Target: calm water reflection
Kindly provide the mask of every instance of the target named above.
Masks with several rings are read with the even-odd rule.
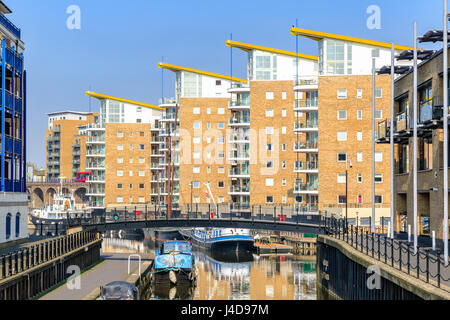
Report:
[[[235,300],[313,300],[317,299],[316,290],[316,266],[315,257],[304,258],[292,256],[260,256],[252,254],[243,254],[239,255],[222,253],[222,254],[199,251],[194,248],[194,254],[199,273],[199,276],[196,287],[182,287],[158,286],[148,293],[149,299]],[[123,239],[117,239],[114,235],[105,238],[103,249],[107,252],[148,253],[152,254],[158,243],[135,236],[126,235]]]

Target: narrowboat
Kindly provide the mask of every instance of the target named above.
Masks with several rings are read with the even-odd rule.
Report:
[[[217,250],[237,252],[251,252],[254,248],[254,239],[249,229],[223,228],[198,228],[191,230],[190,236],[194,245],[198,246],[205,249],[214,251]]]
[[[121,281],[116,281],[108,284],[100,288],[100,300],[139,300],[139,292],[137,287],[127,282]]]
[[[159,250],[156,250],[156,255],[153,266],[153,281],[157,283],[170,283],[174,285],[181,283],[195,283],[197,278],[197,271],[192,253],[192,248],[190,243],[186,241],[168,241],[162,243]]]

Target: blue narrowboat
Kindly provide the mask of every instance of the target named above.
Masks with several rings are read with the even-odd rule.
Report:
[[[190,243],[186,241],[169,241],[162,243],[159,250],[156,250],[156,255],[153,266],[153,280],[157,283],[169,283],[173,284],[184,283],[195,283],[197,276],[197,270],[195,266],[195,261],[192,255],[192,248]]]

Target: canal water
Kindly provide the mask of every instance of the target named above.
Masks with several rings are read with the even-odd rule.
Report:
[[[279,256],[260,256],[255,254],[215,253],[202,251],[193,247],[193,253],[199,273],[196,286],[159,286],[151,289],[144,296],[150,300],[171,300],[175,299],[188,300],[317,300],[316,285],[316,257],[302,257],[289,255]],[[154,249],[159,246],[158,242],[150,239],[145,239],[143,235],[138,233],[134,234],[121,232],[121,233],[109,233],[104,235],[103,253],[154,254]]]

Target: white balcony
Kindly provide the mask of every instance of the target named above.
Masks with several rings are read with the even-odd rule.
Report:
[[[301,92],[306,92],[317,91],[318,89],[318,78],[316,77],[304,77],[295,82],[294,87],[294,91]]]
[[[249,84],[233,83],[231,88],[228,89],[228,93],[249,93],[250,91],[250,89]]]
[[[304,113],[311,112],[316,112],[319,110],[318,105],[318,101],[316,100],[297,100],[295,101],[294,102],[294,112],[306,112]]]

